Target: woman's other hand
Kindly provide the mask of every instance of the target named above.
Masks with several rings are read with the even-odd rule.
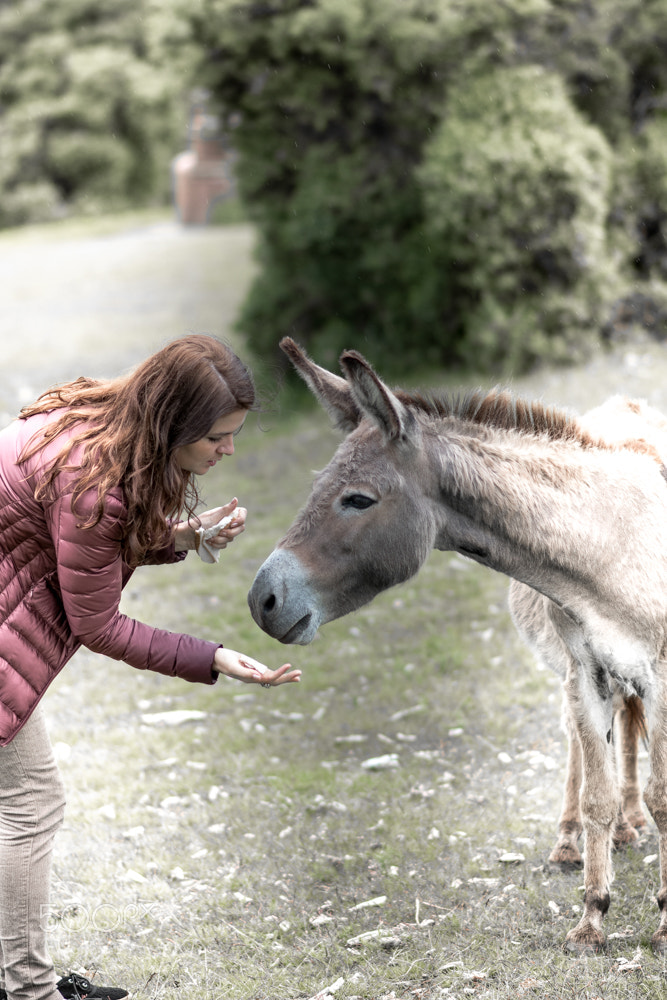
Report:
[[[240,534],[245,530],[245,524],[247,516],[247,509],[238,506],[238,500],[234,497],[230,502],[194,516],[188,521],[179,522],[175,527],[174,531],[176,551],[184,551],[198,548],[198,539],[197,532],[201,527],[205,530],[211,528],[226,517],[233,515],[232,520],[216,534],[207,539],[207,545],[214,549],[223,549]]]
[[[272,670],[253,658],[225,647],[219,647],[215,654],[213,667],[219,673],[238,679],[245,683],[256,684],[273,687],[287,683],[298,682],[301,678],[301,670],[292,668],[288,662],[276,670]]]

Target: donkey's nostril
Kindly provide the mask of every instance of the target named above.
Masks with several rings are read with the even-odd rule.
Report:
[[[272,611],[276,603],[276,599],[274,594],[271,594],[265,601],[263,606],[265,611],[268,612]]]

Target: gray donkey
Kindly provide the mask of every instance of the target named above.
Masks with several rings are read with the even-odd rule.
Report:
[[[268,634],[285,643],[310,643],[321,625],[359,608],[384,590],[417,574],[432,549],[455,551],[510,577],[510,609],[519,631],[534,650],[561,678],[571,747],[559,840],[551,857],[558,862],[578,861],[577,839],[583,824],[585,901],[581,921],[567,934],[566,947],[576,953],[598,950],[605,943],[602,921],[609,906],[614,830],[621,841],[635,835],[622,815],[624,804],[633,824],[643,824],[637,784],[636,740],[645,715],[648,730],[650,773],[644,797],[660,836],[660,924],[652,939],[654,950],[667,953],[667,664],[664,659],[667,621],[667,487],[662,459],[667,455],[667,422],[645,404],[615,399],[582,419],[498,392],[475,392],[454,400],[389,389],[356,350],[341,355],[342,378],[317,365],[288,337],[280,345],[346,438],[314,483],[308,503],[258,572],[248,597],[254,619]],[[623,748],[620,779],[612,733],[615,714]]]

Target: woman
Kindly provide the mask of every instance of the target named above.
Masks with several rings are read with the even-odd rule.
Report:
[[[39,702],[49,685],[80,645],[133,666],[212,685],[220,673],[267,687],[300,680],[300,672],[285,664],[275,671],[218,643],[153,628],[119,613],[120,594],[135,568],[142,564],[177,562],[197,545],[199,528],[211,528],[234,510],[234,519],[206,542],[216,552],[244,530],[247,511],[232,502],[197,518],[194,512],[199,499],[195,479],[234,451],[234,439],[256,401],[252,375],[231,350],[213,337],[194,334],[171,343],[146,360],[131,375],[104,382],[83,378],[45,392],[0,434],[0,938],[5,991],[9,1000],[60,1000],[60,996],[126,997],[125,989],[93,986],[81,977],[70,975],[58,982],[45,943],[53,839],[64,815],[63,785],[52,754]]]

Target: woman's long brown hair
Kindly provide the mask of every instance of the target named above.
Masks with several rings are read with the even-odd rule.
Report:
[[[79,425],[38,481],[34,497],[41,500],[51,494],[60,471],[74,467],[66,465],[75,446],[84,445],[72,499],[72,509],[85,491],[95,488],[98,498],[90,517],[80,525],[83,529],[95,525],[102,517],[107,491],[121,486],[128,509],[123,546],[124,559],[136,567],[148,551],[169,541],[169,519],[192,515],[199,499],[193,475],[182,470],[174,458],[175,449],[203,438],[219,418],[240,409],[255,408],[255,388],[251,372],[227,346],[209,335],[189,335],[172,342],[139,365],[131,374],[110,381],[81,378],[45,391],[35,402],[21,409],[21,418],[62,410],[36,442],[30,444],[19,459],[26,460],[63,432]]]

